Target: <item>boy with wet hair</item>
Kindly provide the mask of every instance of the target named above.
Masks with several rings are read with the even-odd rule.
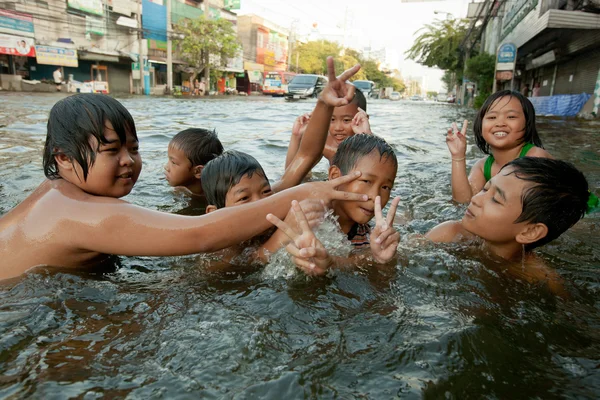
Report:
[[[582,218],[590,206],[597,205],[598,200],[589,190],[588,183],[584,175],[571,164],[564,161],[535,157],[522,157],[509,162],[484,186],[483,190],[473,197],[461,221],[448,221],[433,228],[426,236],[434,242],[453,242],[477,237],[483,240],[485,247],[492,253],[508,260],[519,259],[536,248],[550,242],[558,237]]]
[[[260,163],[253,157],[245,153],[233,150],[228,150],[215,159],[207,163],[202,172],[202,186],[208,203],[207,212],[211,212],[217,209],[223,208],[255,201],[268,196],[272,193],[269,181]]]
[[[387,203],[390,197],[396,175],[398,164],[394,149],[383,139],[374,135],[358,134],[343,141],[336,152],[329,170],[329,179],[332,180],[359,170],[363,173],[356,183],[340,186],[349,192],[368,194],[368,201],[355,201],[345,204],[336,201],[332,202],[333,213],[337,216],[341,230],[355,247],[364,247],[369,246],[374,260],[379,264],[386,264],[394,259],[400,236],[392,225],[400,198],[394,197],[386,219],[381,210]],[[300,228],[299,232],[291,228],[287,223],[272,215],[268,215],[267,219],[276,226],[289,238],[286,247],[296,265],[309,275],[319,275],[325,273],[328,269],[341,267],[356,263],[356,260],[331,256],[313,233],[301,209],[294,203],[293,212]],[[374,216],[376,221],[374,229],[368,225]]]
[[[201,182],[201,173],[206,163],[223,153],[223,146],[218,138],[215,130],[211,130],[200,128],[190,128],[177,133],[171,140],[168,147],[168,161],[164,168],[165,172],[165,176],[170,185],[174,187],[184,187],[194,195],[201,196],[203,193]]]
[[[331,164],[334,155],[340,143],[345,139],[356,134],[361,133],[371,134],[368,115],[366,114],[367,106],[367,102],[363,93],[357,89],[352,100],[349,104],[343,106],[339,106],[334,109],[328,129],[328,134],[326,143],[324,148],[322,154]],[[292,130],[292,134],[286,158],[286,168],[297,151],[303,139],[306,128],[311,116],[311,112],[298,117],[294,123]]]

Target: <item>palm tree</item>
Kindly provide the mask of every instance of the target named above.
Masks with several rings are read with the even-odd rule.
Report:
[[[445,70],[457,71],[458,69],[462,69],[459,45],[462,41],[468,28],[468,21],[460,19],[447,19],[445,20],[436,20],[431,24],[427,24],[422,28],[418,30],[415,34],[420,33],[413,45],[406,53],[408,57],[423,65],[430,67],[436,67]]]

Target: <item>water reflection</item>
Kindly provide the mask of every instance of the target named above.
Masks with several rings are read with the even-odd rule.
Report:
[[[58,397],[311,398],[447,398],[484,397],[595,398],[600,389],[598,330],[600,315],[598,308],[600,249],[597,232],[600,213],[582,219],[572,230],[538,252],[564,279],[568,298],[556,297],[544,287],[506,274],[502,265],[463,245],[401,244],[403,258],[392,271],[369,270],[342,272],[316,279],[265,276],[261,268],[238,268],[224,274],[205,270],[206,256],[162,258],[121,258],[122,267],[109,274],[42,270],[0,285],[0,311],[1,397]],[[216,129],[225,147],[253,153],[273,180],[280,178],[293,118],[312,109],[314,102],[285,103],[282,99],[225,97],[219,100],[173,99],[131,97],[121,99],[136,120],[144,165],[140,179],[127,201],[168,212],[196,213],[202,207],[169,187],[162,175],[169,138],[184,128],[198,126]],[[401,196],[402,236],[424,232],[441,221],[460,217],[464,209],[450,203],[450,158],[442,136],[451,122],[474,118],[474,113],[446,104],[376,100],[368,103],[372,129],[396,148],[400,164],[393,194]],[[45,116],[61,94],[36,95],[4,94],[0,98],[0,215],[25,198],[42,180],[41,155],[46,125]],[[572,161],[585,173],[592,187],[600,187],[599,122],[543,118],[538,126],[547,149],[557,157]],[[471,140],[467,154],[471,165],[479,153]],[[326,177],[327,165],[323,161],[315,169],[316,178]]]

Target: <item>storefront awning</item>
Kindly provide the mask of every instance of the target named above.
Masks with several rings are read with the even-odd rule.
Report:
[[[150,62],[158,64],[167,64],[167,62],[166,58],[162,57],[152,56],[147,60]],[[173,59],[172,62],[174,64],[187,64],[185,61],[181,60]]]
[[[217,70],[224,72],[242,73],[244,73],[244,69],[233,68],[229,67],[218,67]]]
[[[79,52],[79,59],[83,60],[96,61],[115,62],[119,62],[119,58],[121,55],[121,53],[114,51],[93,49],[93,50],[89,49],[87,50],[83,50]]]

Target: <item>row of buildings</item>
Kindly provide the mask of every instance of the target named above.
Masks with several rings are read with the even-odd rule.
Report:
[[[204,15],[212,19],[226,18],[233,24],[244,51],[220,67],[218,82],[211,82],[211,89],[224,91],[227,87],[250,91],[260,83],[266,71],[287,71],[288,47],[288,30],[254,15],[237,16],[232,10],[240,7],[238,0],[0,0],[0,82],[3,88],[17,90],[32,86],[31,81],[52,80],[53,72],[60,66],[65,80],[102,83],[100,87],[114,93],[139,93],[143,85],[148,93],[163,93],[167,82],[167,41],[174,25],[183,18],[197,18]],[[173,52],[173,85],[189,85],[189,79],[197,73]]]
[[[514,89],[536,88],[536,95],[544,96],[588,94],[593,97],[595,92],[600,103],[600,0],[486,0],[483,2],[471,4],[469,16],[480,23],[473,26],[465,40],[465,46],[476,42],[480,43],[480,50],[494,55],[501,44],[510,43],[514,44],[517,50],[513,79],[498,81],[498,89],[507,88],[512,85]]]

